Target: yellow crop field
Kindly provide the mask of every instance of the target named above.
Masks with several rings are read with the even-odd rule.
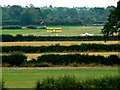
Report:
[[[73,45],[78,45],[83,43],[88,44],[89,43],[94,44],[92,43],[97,44],[119,44],[119,42],[117,41],[107,41],[106,43],[103,41],[42,41],[36,42],[38,41],[35,41],[31,42],[0,42],[0,46],[45,46],[54,45],[58,44],[66,46]]]
[[[50,52],[52,53],[28,53],[24,54],[26,55],[28,60],[30,60],[34,58],[35,59],[39,56],[47,54],[58,54],[62,55],[67,54],[83,54],[94,55],[98,56],[96,55],[106,56],[104,57],[111,55],[118,55],[120,53],[118,52],[76,52],[70,53],[72,52],[63,53],[59,52],[61,53],[54,53]]]

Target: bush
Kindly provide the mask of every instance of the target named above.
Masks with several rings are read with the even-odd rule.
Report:
[[[30,25],[25,28],[29,29],[37,29],[37,27],[33,25]]]
[[[8,35],[0,35],[1,38],[2,36],[2,40],[3,42],[14,41],[20,41],[20,40],[23,41],[103,41],[103,36],[86,36],[88,37],[80,36],[56,36],[58,37],[54,36],[22,36],[21,34],[22,38],[22,40],[21,39],[21,38],[16,38],[16,36]],[[110,35],[109,40],[114,41],[118,41],[118,36],[111,36]]]
[[[2,60],[3,64],[6,63],[10,64],[12,66],[20,66],[21,64],[26,62],[27,56],[26,56],[19,52],[15,52],[11,53],[11,54],[6,56],[4,55],[2,56]]]
[[[2,26],[2,29],[22,29],[22,27],[18,25],[11,25],[7,26]]]
[[[65,65],[74,66],[87,65],[91,65],[89,66],[94,65],[120,65],[120,58],[118,56],[114,55],[113,55],[106,57],[102,56],[86,55],[74,54],[60,55],[52,54],[39,56],[38,59],[33,59],[29,61],[26,61],[27,57],[26,56],[22,54],[17,52],[18,53],[13,53],[9,55],[4,55],[2,56],[3,66],[24,66],[29,67],[27,66],[34,67],[50,67],[56,65],[60,65],[65,66],[63,65],[67,66]]]
[[[38,81],[36,85],[36,90],[82,90],[86,89],[84,90],[88,89],[86,90],[93,89],[98,89],[103,90],[101,89],[105,90],[104,89],[110,90],[108,89],[115,90],[119,90],[120,86],[119,87],[120,80],[120,76],[104,76],[103,78],[99,78],[95,79],[96,78],[90,79],[88,79],[84,81],[82,80],[78,81],[74,76],[62,76],[64,77],[60,77],[56,79],[52,77],[50,78],[44,79],[44,80],[40,82]]]
[[[54,65],[69,65],[73,63],[81,64],[85,63],[83,64],[93,64],[100,65],[98,64],[109,65],[120,65],[120,58],[118,56],[114,55],[112,55],[107,58],[103,57],[105,56],[101,56],[87,55],[73,54],[63,55],[59,55],[51,54],[49,55],[43,55],[38,57],[37,61],[40,63],[44,63],[45,62],[50,63]]]
[[[39,53],[48,52],[82,52],[86,51],[84,52],[89,51],[120,51],[120,45],[118,44],[109,45],[99,44],[82,44],[80,45],[76,45],[64,46],[58,45],[44,46],[2,46],[2,52],[12,52],[16,51],[28,53],[36,53],[41,52]],[[22,36],[17,36],[20,37]]]

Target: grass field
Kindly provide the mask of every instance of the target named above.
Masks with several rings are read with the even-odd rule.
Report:
[[[46,69],[42,68],[18,68],[14,69],[13,67],[13,69],[11,68],[7,69],[3,68],[3,79],[5,82],[5,87],[10,88],[31,88],[35,87],[35,83],[39,80],[43,80],[44,78],[51,77],[58,78],[56,77],[67,75],[73,76],[73,75],[79,80],[84,80],[90,78],[95,78],[102,77],[107,75],[108,76],[118,75],[118,68],[116,67],[117,68],[112,67],[108,68],[110,67],[104,67],[96,68],[98,67],[90,68],[86,67],[82,68],[83,67],[75,68],[71,68],[73,67],[68,68],[62,67],[64,68],[57,67],[59,68],[52,67],[54,68],[44,68]]]
[[[91,43],[92,44],[119,44],[118,41],[107,41],[106,43],[103,41],[42,41],[38,42],[35,41],[31,42],[0,42],[0,46],[45,46],[54,45],[58,44],[66,46],[73,45],[79,45],[84,43],[85,44]]]
[[[61,33],[52,33],[45,31],[47,30],[37,29],[25,29],[11,30],[2,30],[2,34],[8,34],[15,35],[20,34],[25,35],[29,35],[44,36],[56,36],[56,34],[58,34],[60,36],[80,36],[80,34],[87,33],[91,33],[95,35],[102,35],[100,34],[102,27],[103,26],[54,26],[51,28],[62,28],[62,32]]]

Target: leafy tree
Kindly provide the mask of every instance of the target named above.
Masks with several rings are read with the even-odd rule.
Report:
[[[104,26],[102,30],[102,32],[104,35],[104,41],[106,41],[108,37],[108,36],[113,35],[115,34],[113,33],[119,33],[120,29],[120,1],[118,1],[117,6],[114,10],[112,10],[108,17],[108,19]]]

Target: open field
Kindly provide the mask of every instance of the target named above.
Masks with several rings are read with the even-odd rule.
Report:
[[[103,41],[42,41],[38,42],[35,41],[31,42],[0,42],[0,46],[45,46],[54,45],[58,44],[66,46],[73,45],[79,45],[84,43],[85,44],[91,43],[92,44],[119,44],[118,41],[107,41],[106,43]]]
[[[47,32],[47,30],[37,29],[25,29],[11,30],[2,30],[2,34],[6,34],[17,35],[17,34],[28,35],[43,36],[56,36],[56,34],[58,34],[60,36],[80,36],[80,34],[87,33],[91,33],[95,35],[102,35],[100,34],[102,27],[103,26],[52,26],[52,28],[62,28],[62,32],[61,33],[55,33]]]
[[[5,82],[5,87],[10,88],[34,88],[37,81],[39,80],[43,80],[45,78],[50,77],[54,77],[56,78],[60,76],[68,75],[73,76],[73,75],[79,80],[84,80],[90,78],[97,78],[105,76],[111,76],[118,75],[118,68],[116,67],[92,67],[94,68],[90,67],[78,67],[74,68],[70,67],[66,68],[65,67],[61,68],[60,67],[56,68],[58,67],[54,67],[52,68],[3,68],[3,79]]]

